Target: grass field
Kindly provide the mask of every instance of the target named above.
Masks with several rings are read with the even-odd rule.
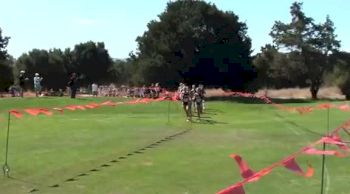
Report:
[[[9,157],[9,164],[11,168],[11,179],[0,175],[0,194],[15,194],[28,193],[36,188],[36,193],[111,194],[212,194],[236,182],[241,180],[237,166],[227,155],[234,153],[242,155],[249,163],[253,169],[258,170],[271,164],[296,151],[300,148],[320,138],[318,134],[326,132],[326,112],[319,110],[302,116],[296,113],[283,112],[268,105],[246,102],[236,101],[212,101],[207,103],[208,108],[202,120],[191,123],[186,122],[179,104],[172,102],[160,102],[136,105],[119,105],[115,107],[102,107],[97,109],[82,111],[67,111],[63,114],[57,113],[50,117],[41,115],[37,117],[26,115],[21,119],[13,119],[11,125]],[[282,168],[278,168],[259,181],[245,186],[246,194],[320,194],[321,156],[303,156],[297,159],[304,166],[310,160],[316,171],[314,177],[307,179],[296,175]],[[70,104],[86,104],[92,101],[101,102],[107,99],[82,98],[73,100],[66,98],[27,98],[25,99],[0,99],[0,163],[4,161],[6,129],[6,111],[13,108],[38,107],[58,107]],[[349,158],[327,157],[326,170],[326,194],[349,194],[350,188],[348,181],[350,177]],[[350,117],[350,113],[337,110],[330,110],[330,127],[334,128]],[[315,104],[315,102],[287,104],[287,106],[297,106]],[[170,122],[168,123],[168,107],[170,111]],[[113,98],[113,102],[126,100]]]

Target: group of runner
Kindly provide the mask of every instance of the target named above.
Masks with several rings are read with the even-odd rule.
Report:
[[[205,93],[204,86],[200,83],[197,88],[196,85],[188,86],[183,83],[180,83],[178,90],[180,100],[182,101],[183,108],[185,112],[187,117],[187,121],[191,121],[193,113],[197,112],[197,119],[200,119],[204,109],[205,109],[204,104],[204,97]]]

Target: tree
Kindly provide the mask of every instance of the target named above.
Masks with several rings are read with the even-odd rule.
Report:
[[[333,79],[332,78],[332,83],[338,85],[342,92],[345,96],[347,100],[350,100],[350,53],[346,52],[338,52],[333,54],[332,53],[330,60],[332,63],[336,64],[330,73],[330,75]]]
[[[107,51],[103,42],[99,42],[95,43],[96,42],[89,41],[89,42],[77,44],[71,52],[68,58],[71,64],[68,68],[68,72],[76,72],[79,74],[83,75],[84,79],[81,80],[81,84],[85,85],[87,84],[91,84],[91,82],[106,82],[108,79],[108,72],[112,65],[112,61]]]
[[[13,84],[14,79],[13,76],[13,72],[12,74],[15,59],[12,56],[8,55],[6,60],[1,60],[0,63],[0,92],[7,91],[9,87]]]
[[[6,48],[8,44],[10,37],[4,36],[2,36],[2,30],[0,27],[0,61],[2,60],[6,60],[8,56]]]
[[[293,54],[296,59],[302,59],[302,63],[297,63],[294,65],[302,65],[306,67],[307,81],[310,87],[310,91],[313,99],[316,99],[318,91],[323,81],[324,74],[329,67],[328,57],[330,53],[337,51],[340,46],[340,42],[336,38],[334,25],[328,15],[325,24],[315,24],[313,19],[311,17],[307,17],[302,10],[302,3],[296,2],[292,4],[290,12],[293,20],[287,24],[277,21],[274,25],[270,34],[274,42],[277,46],[277,48],[289,51]]]
[[[278,88],[293,87],[305,87],[307,86],[305,82],[307,76],[305,66],[297,65],[303,61],[299,54],[295,51],[288,53],[283,53],[279,52],[275,46],[269,44],[261,48],[261,52],[256,55],[253,62],[257,69],[258,75],[256,82],[259,83],[260,87]]]
[[[46,89],[62,89],[66,87],[70,73],[75,72],[83,76],[80,82],[81,86],[89,84],[92,82],[106,82],[110,78],[108,74],[112,63],[108,52],[105,48],[104,43],[95,43],[91,41],[90,42],[77,44],[74,48],[74,51],[68,48],[63,51],[59,49],[50,49],[49,51],[45,50],[34,49],[21,55],[18,59],[15,66],[16,70],[15,74],[18,74],[19,70],[26,70],[28,77],[33,78],[34,74],[37,73],[44,77],[43,84]]]
[[[261,52],[257,54],[254,58],[253,63],[255,66],[257,70],[257,77],[256,81],[259,85],[259,87],[273,87],[275,86],[274,81],[275,77],[273,71],[273,67],[275,63],[277,55],[278,55],[278,50],[272,45],[268,44],[261,48]]]
[[[2,34],[2,30],[0,27],[0,92],[6,90],[13,82],[12,69],[13,61],[14,59],[10,56],[8,54],[6,48],[8,44],[10,37],[3,36]]]
[[[184,81],[188,83],[201,83],[213,86],[222,86],[233,89],[246,89],[248,82],[255,78],[255,72],[251,65],[252,60],[250,56],[251,52],[251,41],[247,34],[247,25],[239,21],[238,16],[231,12],[223,12],[217,9],[215,5],[209,4],[203,1],[187,0],[179,0],[175,2],[169,2],[165,11],[159,15],[159,20],[153,20],[148,25],[148,30],[141,36],[136,39],[138,43],[138,50],[134,61],[135,67],[134,67],[136,79],[147,84],[156,82],[160,82],[161,86],[174,87],[179,81]]]
[[[16,66],[17,72],[15,72],[17,75],[19,70],[25,70],[27,75],[30,80],[28,83],[32,86],[32,81],[35,73],[38,73],[44,78],[42,83],[45,89],[64,89],[66,85],[67,79],[67,73],[65,67],[64,68],[65,58],[64,53],[59,49],[53,49],[48,51],[44,50],[34,49],[33,50],[23,54],[17,59]]]
[[[130,65],[127,60],[124,60],[118,59],[114,61],[112,66],[108,71],[111,78],[111,81],[118,84],[127,84],[131,75],[130,74],[131,71],[128,68]]]

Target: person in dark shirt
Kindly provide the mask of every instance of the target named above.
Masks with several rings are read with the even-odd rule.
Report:
[[[72,74],[69,80],[68,85],[68,86],[70,89],[71,98],[75,98],[76,97],[77,83],[78,78],[76,73],[72,73]]]
[[[19,80],[19,88],[20,98],[21,96],[23,99],[24,94],[23,96],[25,84],[26,79],[25,76],[25,71],[23,70],[21,70],[18,78]]]

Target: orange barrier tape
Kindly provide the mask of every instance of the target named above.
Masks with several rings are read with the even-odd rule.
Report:
[[[254,98],[262,100],[264,103],[269,104],[279,109],[286,111],[297,111],[298,113],[303,115],[304,114],[309,113],[316,109],[323,110],[327,109],[332,108],[338,109],[342,111],[350,111],[350,107],[348,104],[338,105],[327,103],[320,104],[313,107],[309,106],[301,107],[291,107],[275,103],[273,103],[271,99],[266,96],[258,96],[254,94],[250,93],[238,92],[225,92],[224,96],[237,96],[249,98]]]
[[[286,168],[294,172],[299,175],[306,177],[312,177],[314,173],[314,170],[310,164],[309,163],[308,168],[306,172],[303,171],[296,161],[296,156],[290,156],[288,157],[282,161],[282,165]]]
[[[219,190],[218,194],[245,194],[244,187],[243,189],[243,185],[241,182],[240,184],[236,184],[220,191]]]
[[[231,154],[230,157],[236,160],[237,163],[239,167],[241,175],[244,178],[248,178],[255,174],[253,170],[249,168],[248,164],[243,160],[242,159],[239,155],[233,154]]]
[[[116,106],[116,103],[115,103],[111,101],[108,101],[101,103],[101,105],[110,106]]]
[[[62,114],[64,111],[64,109],[71,110],[71,111],[80,110],[92,109],[97,108],[101,106],[109,106],[113,107],[117,105],[118,104],[147,104],[153,102],[158,102],[168,100],[172,100],[173,96],[172,95],[170,99],[169,98],[164,96],[156,99],[146,98],[133,100],[126,102],[120,102],[116,103],[111,101],[106,101],[98,104],[96,103],[91,103],[84,105],[67,105],[62,108],[58,107],[53,108],[51,109],[57,111]],[[54,113],[45,108],[27,108],[23,110],[23,111],[33,116],[37,116],[40,114],[44,114],[48,116],[50,116]],[[17,118],[21,118],[24,116],[23,115],[20,111],[16,110],[10,110],[9,113]]]
[[[337,108],[340,110],[345,111],[350,111],[350,106],[347,104],[343,104],[345,105],[341,105]]]
[[[311,144],[302,148],[302,149],[280,161],[275,163],[255,173],[251,169],[248,165],[240,156],[235,154],[231,154],[230,157],[235,159],[240,170],[241,176],[245,179],[216,193],[219,194],[245,194],[244,187],[245,184],[257,181],[261,179],[262,177],[267,175],[272,172],[273,169],[279,166],[283,166],[287,169],[292,171],[299,175],[306,177],[312,177],[314,173],[314,169],[309,163],[305,173],[296,161],[296,157],[302,154],[313,155],[328,155],[340,157],[344,157],[348,155],[350,149],[347,144],[343,142],[339,135],[339,131],[343,130],[347,132],[345,127],[349,127],[350,123],[350,118],[341,125],[333,130],[328,136],[325,136]],[[337,146],[341,151],[335,150],[319,150],[314,147],[323,143]],[[322,105],[321,108],[329,108],[328,106]]]
[[[30,108],[28,109],[24,109],[24,111],[31,115],[36,116],[38,116],[40,114],[44,114],[48,116],[51,116],[53,113],[47,109],[43,108]]]
[[[347,155],[348,154],[343,154],[335,150],[317,150],[316,148],[310,147],[306,147],[308,148],[305,148],[303,152],[304,154],[313,155],[331,155],[339,157],[346,157]]]
[[[57,110],[58,111],[62,114],[64,110],[65,109],[59,108],[53,108],[53,110]]]
[[[9,113],[17,118],[22,118],[23,114],[20,112],[16,110],[10,110]]]

